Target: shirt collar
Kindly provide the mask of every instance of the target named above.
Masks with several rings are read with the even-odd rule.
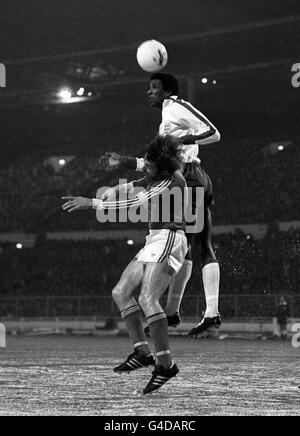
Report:
[[[164,107],[172,103],[173,101],[178,99],[178,96],[176,95],[171,95],[171,96],[165,99],[163,103],[163,105]]]

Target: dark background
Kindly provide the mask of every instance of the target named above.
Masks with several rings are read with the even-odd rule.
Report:
[[[14,243],[0,242],[1,296],[48,295],[98,295],[100,282],[102,295],[108,295],[114,282],[138,248],[119,241],[101,242],[47,241],[47,233],[115,229],[123,226],[100,226],[93,211],[71,216],[62,213],[60,196],[68,194],[94,196],[98,187],[116,184],[119,177],[136,178],[135,172],[106,172],[98,166],[97,158],[108,149],[142,157],[145,145],[156,135],[161,113],[148,106],[146,97],[149,75],[140,69],[135,58],[137,46],[143,41],[154,38],[164,43],[168,50],[169,62],[165,70],[179,77],[182,97],[190,100],[218,127],[222,137],[221,142],[200,148],[201,163],[213,181],[215,196],[214,225],[231,225],[231,232],[214,237],[214,245],[222,270],[221,295],[261,294],[262,305],[252,296],[238,312],[243,316],[274,314],[278,294],[296,295],[299,289],[299,231],[290,224],[299,219],[300,143],[299,104],[300,89],[292,86],[292,65],[300,62],[300,1],[242,0],[130,0],[126,1],[106,0],[36,0],[0,1],[0,61],[7,66],[7,87],[0,90],[0,234],[21,232],[39,235],[34,248],[18,251]],[[75,91],[83,85],[87,91],[80,103],[64,104],[56,95],[63,86]],[[261,224],[269,231],[260,240],[248,230],[233,232],[236,225]],[[49,157],[71,157],[68,165],[58,171],[49,163]],[[36,315],[41,313],[41,307],[30,302],[27,309],[20,305],[17,313]],[[188,292],[198,292],[202,271],[195,270]],[[223,316],[234,316],[233,305],[223,299],[222,307]],[[61,310],[54,304],[56,314],[74,314],[76,310],[62,303]],[[289,305],[299,314],[299,302]],[[3,314],[18,310],[3,306]],[[288,231],[279,225],[283,222],[289,222]],[[207,85],[200,82],[204,76],[208,79]],[[86,311],[98,312],[89,306]]]

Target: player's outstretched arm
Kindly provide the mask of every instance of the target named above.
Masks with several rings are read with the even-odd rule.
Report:
[[[63,199],[61,200],[65,200],[65,202],[62,206],[62,209],[69,212],[73,212],[79,210],[83,210],[93,208],[93,199],[90,198],[69,196],[65,196],[61,198]]]
[[[133,157],[121,156],[120,154],[113,152],[106,152],[105,155],[102,155],[99,160],[100,166],[105,168],[107,170],[111,170],[116,169],[122,167],[139,171],[141,171],[144,165],[144,159],[134,158]]]
[[[183,145],[194,144],[192,143],[197,143],[200,145],[204,144],[208,144],[216,142],[219,142],[221,137],[220,134],[217,129],[213,128],[209,128],[208,130],[200,134],[196,134],[194,135],[192,134],[186,135],[180,138]]]
[[[63,196],[62,199],[66,202],[62,205],[62,209],[70,213],[79,210],[84,210],[93,208],[99,210],[105,208],[106,201],[110,202],[110,205],[114,204],[117,206],[116,196],[118,192],[130,193],[133,189],[133,183],[129,183],[125,184],[116,185],[115,187],[109,188],[103,193],[101,199],[95,198],[89,198],[78,196]]]
[[[115,201],[116,199],[116,197],[119,192],[128,193],[133,190],[132,185],[132,183],[128,183],[126,184],[120,184],[108,189],[103,193],[101,198],[103,202],[104,201]]]
[[[106,169],[106,170],[115,169],[119,168],[121,165],[122,157],[120,154],[113,152],[108,152],[106,153],[100,157],[99,162],[100,166]]]

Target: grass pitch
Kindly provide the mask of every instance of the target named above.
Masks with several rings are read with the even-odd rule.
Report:
[[[140,393],[151,377],[151,369],[144,369],[128,375],[117,375],[112,372],[112,368],[123,360],[132,350],[128,338],[108,337],[8,337],[6,349],[0,349],[0,415],[45,415],[166,416],[241,415],[300,415],[300,373],[299,369],[300,349],[293,348],[290,342],[234,340],[193,340],[186,337],[171,337],[171,346],[173,355],[181,371],[178,377],[167,384],[159,391],[149,396],[144,396]]]

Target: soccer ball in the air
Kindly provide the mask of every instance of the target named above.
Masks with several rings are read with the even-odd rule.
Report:
[[[158,41],[154,40],[149,40],[144,42],[138,47],[136,57],[137,57],[137,61],[139,65],[144,71],[152,73],[162,70],[166,65],[168,61],[168,54],[166,49],[164,45]]]

